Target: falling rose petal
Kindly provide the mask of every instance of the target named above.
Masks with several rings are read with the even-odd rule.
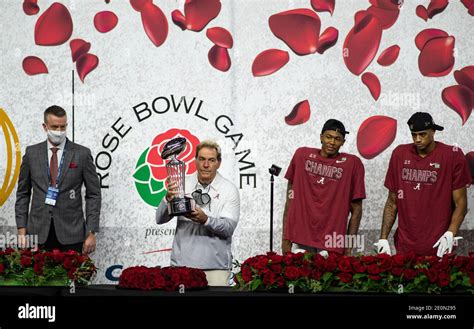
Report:
[[[367,86],[373,98],[377,101],[380,95],[381,89],[380,81],[376,75],[370,72],[367,72],[363,74],[361,78],[363,83]]]
[[[269,75],[277,71],[287,64],[289,60],[289,56],[288,52],[282,50],[276,49],[269,49],[262,52],[256,56],[252,65],[252,74],[256,77]]]
[[[474,151],[466,154],[466,156],[465,156],[468,163],[468,165],[470,169],[472,180],[474,185]]]
[[[207,29],[206,34],[206,35],[214,44],[227,49],[232,48],[233,44],[233,40],[232,36],[229,31],[224,28],[220,27],[215,27]]]
[[[456,112],[461,117],[463,126],[471,114],[473,105],[472,100],[472,93],[470,89],[466,87],[457,85],[445,88],[442,92],[442,99],[445,104]]]
[[[347,67],[353,74],[358,75],[363,72],[372,61],[378,50],[382,34],[382,28],[380,22],[371,13],[365,13],[365,17],[356,24],[350,31],[346,37],[343,47],[343,56],[345,64]]]
[[[427,8],[428,18],[432,18],[436,15],[444,11],[447,6],[448,6],[449,2],[449,0],[431,0],[430,3]]]
[[[305,55],[315,53],[317,49],[321,23],[318,15],[309,9],[297,9],[283,12],[273,15],[269,19],[269,26],[274,35],[284,42],[298,55]]]
[[[336,44],[338,39],[338,31],[336,28],[332,27],[328,27],[321,35],[319,38],[319,42],[317,52],[321,54],[323,54],[326,50],[330,48]]]
[[[394,45],[384,50],[380,55],[377,60],[378,64],[384,66],[389,66],[393,64],[397,59],[399,55],[400,48],[398,45]]]
[[[372,159],[381,153],[392,144],[396,136],[397,126],[397,121],[391,117],[383,116],[372,116],[364,121],[359,128],[357,136],[357,148],[362,157],[366,159]]]
[[[99,60],[97,56],[92,54],[84,54],[78,58],[76,64],[76,68],[80,78],[83,83],[86,76],[98,66]]]
[[[455,70],[454,75],[455,79],[459,84],[469,88],[473,93],[474,91],[474,66],[467,66],[460,70]]]
[[[151,4],[152,2],[152,0],[130,0],[130,3],[134,10],[141,12],[141,11],[146,4]]]
[[[438,29],[430,28],[432,29],[426,29],[418,33],[416,37],[415,38],[415,43],[418,49],[421,51],[428,41],[435,38],[444,37],[449,37],[448,33],[442,30]]]
[[[183,31],[187,29],[186,26],[186,20],[184,16],[180,10],[174,10],[171,15],[173,23],[182,29]]]
[[[285,118],[286,125],[287,124],[293,126],[302,124],[308,121],[310,117],[311,112],[310,109],[310,105],[307,99],[295,105],[291,112]]]
[[[318,12],[329,12],[331,15],[332,16],[334,12],[335,4],[335,0],[311,0],[311,5],[314,10]]]
[[[118,22],[118,18],[115,13],[114,13],[110,11],[104,11],[97,13],[94,18],[94,25],[97,30],[102,33],[106,33],[112,30],[116,26]]]
[[[374,7],[376,6],[371,6],[366,10],[370,13],[376,17],[382,25],[382,29],[386,30],[393,26],[397,20],[399,15],[399,10],[387,10],[382,8]]]
[[[426,8],[422,5],[418,5],[416,8],[416,15],[421,18],[425,21],[429,20],[428,19],[428,12]]]
[[[374,6],[382,9],[389,10],[394,10],[392,11],[400,10],[401,7],[403,3],[403,1],[397,0],[369,0],[370,3]]]
[[[43,46],[54,46],[62,44],[68,40],[72,34],[73,28],[73,24],[71,16],[67,8],[62,4],[55,2],[39,17],[36,23],[34,37],[35,35],[35,44]]]
[[[92,44],[81,39],[74,39],[70,41],[71,54],[73,62],[74,62],[82,55],[86,53],[90,50]]]
[[[214,45],[210,50],[208,54],[208,58],[211,65],[218,70],[225,72],[229,70],[231,66],[231,60],[227,49],[216,45]]]
[[[186,0],[184,7],[184,15],[186,18],[186,25],[187,29],[197,32],[201,31],[210,21],[217,17],[221,9],[221,5],[220,0]]]
[[[165,41],[167,37],[168,33],[168,23],[166,17],[159,7],[151,3],[145,3],[141,9],[141,13],[142,23],[145,31],[147,35],[152,42],[157,47],[161,46]]]
[[[448,37],[442,37],[429,40],[423,48],[418,59],[418,64],[421,74],[428,77],[437,77],[444,76],[450,73],[454,65],[455,60],[453,51],[455,43],[455,39],[452,35]]]
[[[24,0],[23,5],[23,10],[26,15],[36,15],[39,11],[40,9],[38,5],[37,4],[37,0]]]
[[[23,70],[24,70],[26,74],[31,75],[29,76],[40,74],[47,74],[48,70],[43,60],[38,57],[34,56],[29,56],[25,58],[24,59],[22,63]]]

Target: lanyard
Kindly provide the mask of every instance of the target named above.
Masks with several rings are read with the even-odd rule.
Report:
[[[59,181],[61,174],[64,158],[64,156],[66,152],[66,148],[64,145],[64,149],[63,149],[61,158],[59,167],[58,168],[58,172],[56,180],[56,186],[55,186],[57,189]],[[47,165],[48,171],[47,169],[48,177],[48,182],[51,182],[51,177],[50,172],[49,161],[47,161]]]

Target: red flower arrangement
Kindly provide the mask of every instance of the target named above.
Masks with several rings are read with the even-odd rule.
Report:
[[[199,269],[184,267],[169,267],[159,268],[161,267],[150,268],[142,266],[135,267],[131,267],[123,270],[119,280],[119,287],[144,290],[160,290],[173,291],[183,287],[187,289],[206,288],[208,284],[205,273]]]
[[[413,292],[436,293],[458,290],[474,293],[474,252],[467,257],[463,256],[446,255],[442,259],[432,256],[418,256],[413,253],[390,256],[386,254],[350,257],[332,253],[325,259],[320,254],[306,253],[288,253],[283,256],[270,252],[265,255],[259,255],[248,259],[241,264],[235,263],[241,268],[234,278],[236,289],[247,291],[281,289],[288,289],[293,288],[298,291],[313,292],[339,290],[386,292],[405,293]]]
[[[62,252],[58,250],[49,251],[41,250],[34,251],[26,249],[19,250],[8,248],[5,250],[0,250],[0,285],[27,285],[31,286],[54,285],[69,285],[73,282],[77,285],[85,285],[89,283],[97,270],[91,259],[72,250],[66,252]]]

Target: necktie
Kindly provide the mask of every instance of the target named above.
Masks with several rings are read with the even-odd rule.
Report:
[[[53,147],[51,148],[52,154],[50,162],[50,168],[51,186],[55,187],[57,182],[56,182],[58,171],[58,162],[57,153],[58,149],[57,147]]]

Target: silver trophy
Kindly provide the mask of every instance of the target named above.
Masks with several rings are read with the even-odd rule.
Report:
[[[171,159],[166,165],[167,174],[171,181],[177,184],[177,195],[168,202],[168,211],[171,216],[182,215],[190,213],[194,210],[192,198],[185,196],[185,163],[177,159],[178,155],[183,152],[186,146],[186,139],[182,137],[178,137],[169,141],[165,144],[161,153],[161,156],[163,160]]]

